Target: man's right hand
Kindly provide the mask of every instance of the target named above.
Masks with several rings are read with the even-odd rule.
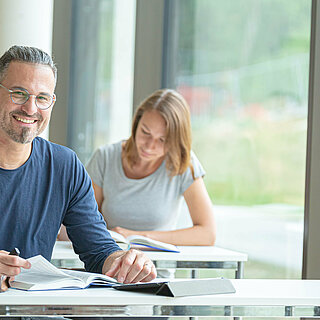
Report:
[[[21,272],[21,268],[29,269],[31,266],[30,262],[20,257],[12,255],[9,255],[9,252],[2,250],[0,250],[0,275],[3,276],[12,277],[17,275]]]

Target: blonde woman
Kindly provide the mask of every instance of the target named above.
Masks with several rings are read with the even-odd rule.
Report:
[[[199,161],[191,150],[191,131],[189,107],[183,97],[174,90],[165,89],[156,91],[144,100],[135,112],[132,128],[131,136],[128,140],[104,146],[97,150],[89,162],[87,169],[92,179],[95,195],[98,206],[106,221],[109,229],[116,231],[126,237],[133,234],[138,234],[160,241],[177,245],[214,245],[216,234],[212,205],[203,181],[204,171]],[[193,225],[191,228],[176,229],[177,222],[183,197],[188,207]]]

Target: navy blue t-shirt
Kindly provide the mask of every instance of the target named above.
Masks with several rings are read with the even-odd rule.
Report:
[[[0,168],[0,249],[9,251],[14,247],[18,247],[21,253],[21,257],[26,258],[40,254],[50,261],[53,248],[61,223],[65,225],[75,251],[80,257],[88,271],[101,272],[104,261],[109,254],[120,249],[111,238],[103,218],[98,210],[90,178],[74,152],[67,148],[47,141],[38,137],[32,142],[32,151],[28,160],[19,168],[12,170],[7,170]]]

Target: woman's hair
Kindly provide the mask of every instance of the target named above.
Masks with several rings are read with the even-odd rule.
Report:
[[[141,103],[135,113],[132,125],[131,136],[125,144],[124,152],[124,156],[127,160],[130,167],[132,167],[136,162],[138,155],[135,140],[137,128],[140,120],[145,112],[150,111],[156,111],[164,118],[166,125],[166,137],[165,142],[166,158],[166,167],[171,177],[184,173],[189,166],[194,177],[194,171],[190,160],[191,142],[191,127],[189,106],[183,97],[176,91],[169,89],[162,89],[154,92]]]

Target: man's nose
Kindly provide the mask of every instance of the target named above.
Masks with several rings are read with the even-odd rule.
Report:
[[[36,104],[36,96],[34,95],[30,95],[29,99],[22,105],[22,110],[26,112],[28,115],[32,115],[38,112],[38,108]]]

